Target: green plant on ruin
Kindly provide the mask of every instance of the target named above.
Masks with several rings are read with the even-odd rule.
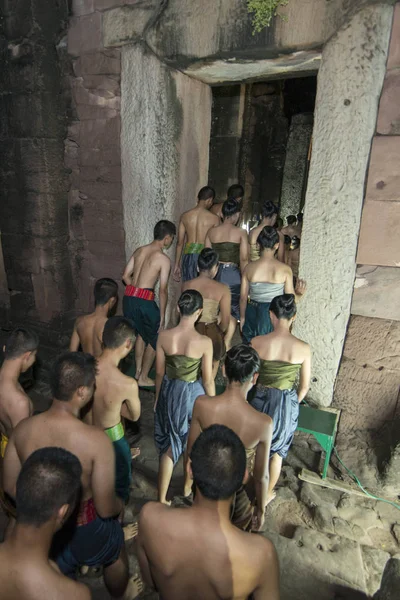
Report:
[[[284,20],[287,20],[287,16],[278,12],[279,8],[287,5],[290,0],[247,0],[248,12],[252,14],[253,35],[261,31],[265,28],[270,26],[273,17],[278,16]]]

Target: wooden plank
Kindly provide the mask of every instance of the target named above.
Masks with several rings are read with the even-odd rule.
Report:
[[[313,472],[306,469],[302,469],[298,476],[300,480],[301,480],[314,485],[317,485],[331,489],[342,491],[348,493],[366,498],[368,498],[359,488],[341,481],[336,480],[329,478],[322,479],[319,475]]]

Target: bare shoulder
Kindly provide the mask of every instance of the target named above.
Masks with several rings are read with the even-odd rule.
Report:
[[[252,537],[251,542],[251,553],[256,564],[262,569],[268,564],[276,564],[277,554],[274,545],[271,540],[261,535],[250,534]]]
[[[62,583],[63,583],[62,587],[65,592],[69,592],[69,597],[75,600],[90,600],[92,597],[91,593],[88,587],[82,583],[74,581],[60,574],[60,578],[62,578]]]
[[[211,225],[211,227],[214,227],[219,225],[221,221],[220,222],[220,218],[217,214],[209,212],[209,222]]]
[[[157,254],[157,258],[159,261],[160,265],[167,266],[169,266],[171,262],[170,258],[165,254],[161,251]]]
[[[199,334],[198,335],[200,339],[201,337],[200,342],[202,345],[205,352],[207,352],[211,349],[212,351],[212,343],[211,339],[207,336]]]
[[[143,507],[140,512],[139,519],[139,529],[141,532],[149,526],[147,525],[154,526],[154,518],[161,517],[166,513],[168,514],[172,509],[164,505],[153,501],[151,501],[146,503]]]

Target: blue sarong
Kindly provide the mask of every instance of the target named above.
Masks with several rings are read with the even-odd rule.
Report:
[[[270,416],[273,420],[273,431],[271,447],[271,455],[277,454],[283,458],[287,456],[293,437],[298,425],[299,405],[297,393],[295,389],[282,390],[260,386],[257,386],[255,396],[250,402],[253,408]]]
[[[215,280],[228,286],[231,292],[231,314],[236,320],[240,320],[240,299],[241,277],[241,273],[239,268],[236,264],[228,263],[229,264],[220,263],[218,271]]]
[[[249,344],[253,338],[261,335],[265,335],[273,331],[273,327],[271,322],[269,308],[270,310],[270,302],[257,302],[250,299],[246,307],[245,322],[242,333],[244,342]]]
[[[187,440],[194,404],[198,396],[205,394],[202,384],[198,380],[192,383],[177,379],[169,379],[167,375],[164,375],[155,413],[155,444],[161,456],[171,447],[174,464],[178,461],[180,457],[186,448]]]

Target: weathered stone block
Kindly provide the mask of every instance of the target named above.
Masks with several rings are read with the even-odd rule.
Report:
[[[3,202],[0,212],[0,227],[1,231],[13,234],[29,235],[42,237],[43,236],[55,237],[67,234],[66,211],[66,197],[64,193],[56,195],[52,194],[45,194],[39,195],[31,193],[18,194],[10,192],[7,196],[7,202]]]
[[[89,14],[95,11],[95,0],[72,0],[72,12],[73,16],[80,16]]]
[[[154,13],[157,5],[155,2],[151,2],[146,5],[132,6],[125,6],[108,11],[104,13],[103,30],[103,34],[104,46],[108,47],[119,46],[125,43],[130,43],[141,38],[146,27]]]
[[[80,17],[73,17],[70,21],[70,25],[68,31],[68,52],[75,57],[88,52],[98,51],[102,46],[102,13],[98,12],[93,12],[95,13]]]
[[[80,121],[102,119],[112,119],[120,116],[120,112],[119,110],[107,108],[106,106],[96,106],[84,105],[78,104],[76,107],[77,115]]]
[[[358,246],[357,263],[365,265],[400,266],[400,239],[398,232],[400,229],[400,202],[376,201],[367,201],[364,205]]]
[[[396,267],[382,267],[366,266],[360,265],[357,270],[351,309],[351,314],[384,319],[392,319],[400,321],[400,306],[398,300],[400,285],[400,269]]]
[[[105,10],[113,8],[120,6],[127,5],[136,4],[140,3],[140,0],[96,0],[96,6],[97,10]]]
[[[379,134],[400,135],[400,72],[397,70],[387,71],[381,98],[377,126],[377,131]]]
[[[83,75],[83,84],[86,89],[90,91],[94,90],[98,95],[107,98],[109,98],[120,95],[120,89],[119,76],[117,75],[108,76],[104,75]]]
[[[81,148],[89,147],[93,149],[97,148],[101,149],[108,144],[115,145],[120,145],[120,118],[118,117],[112,119],[106,119],[86,120],[81,122],[80,139]]]
[[[366,201],[376,200],[381,201],[399,201],[400,173],[400,136],[376,136],[373,141],[370,162],[366,195]]]
[[[0,111],[5,115],[8,125],[7,137],[14,138],[62,138],[65,130],[65,119],[60,106],[58,111],[57,106],[53,93],[19,94],[15,94],[0,95]]]
[[[381,584],[382,574],[390,557],[389,553],[382,550],[365,546],[361,546],[362,555],[366,580],[368,596],[373,596],[379,589]]]
[[[388,70],[393,68],[400,67],[400,7],[399,3],[397,3],[394,10],[394,17],[390,45],[388,62],[387,66]]]
[[[378,592],[374,595],[374,600],[397,600],[399,595],[400,583],[400,560],[395,558],[391,558],[387,563],[382,579],[381,586]]]
[[[88,75],[118,75],[120,72],[120,51],[108,49],[101,52],[96,52],[83,55],[74,62],[74,72],[77,77]]]
[[[119,91],[117,95],[109,91],[104,91],[93,88],[89,90],[85,88],[83,78],[72,78],[71,83],[72,91],[75,103],[84,105],[101,107],[119,110],[121,103]]]
[[[80,155],[80,164],[85,167],[113,167],[120,166],[121,162],[121,150],[119,145],[111,145],[100,149],[86,148],[82,148]]]
[[[112,167],[96,167],[87,166],[85,167],[81,167],[80,173],[80,177],[82,182],[82,190],[86,189],[84,188],[84,182],[89,182],[106,183],[110,182],[115,184],[116,183],[121,184],[121,170],[120,166]]]
[[[122,187],[120,178],[114,182],[107,182],[98,178],[99,174],[95,179],[87,180],[82,179],[80,186],[80,191],[81,197],[85,203],[95,202],[97,205],[99,210],[109,210],[111,205],[113,211],[117,210],[122,216]],[[95,173],[99,173],[97,169]]]

